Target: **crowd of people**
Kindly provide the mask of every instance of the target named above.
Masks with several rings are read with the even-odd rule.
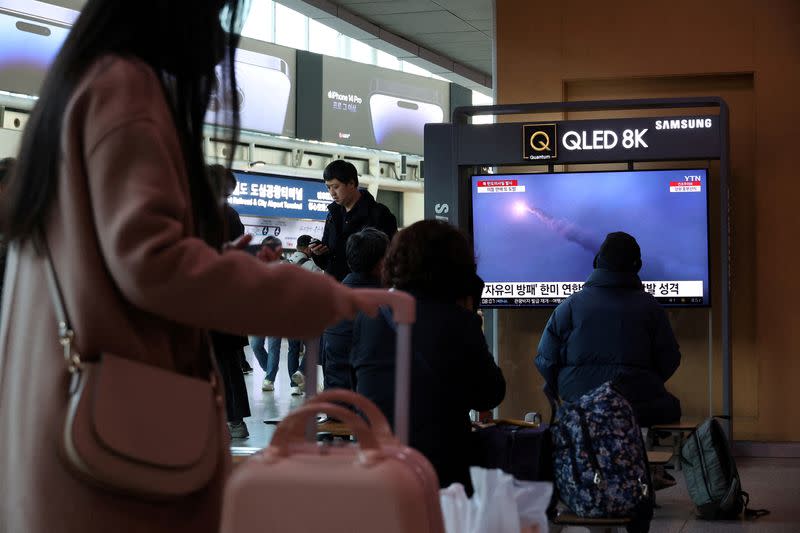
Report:
[[[159,503],[132,494],[124,478],[104,471],[104,464],[83,462],[69,438],[87,427],[76,425],[67,406],[89,392],[77,386],[88,366],[113,373],[104,362],[121,358],[210,386],[227,412],[208,411],[210,419],[164,420],[171,399],[147,381],[135,384],[147,401],[134,405],[112,395],[96,425],[115,421],[150,428],[121,443],[106,440],[114,463],[137,469],[136,456],[173,468],[185,458],[152,453],[207,437],[209,427],[244,437],[249,409],[242,373],[244,346],[249,343],[266,375],[263,391],[273,389],[282,339],[289,339],[289,374],[297,393],[302,392],[301,339],[323,335],[325,386],[351,388],[373,400],[391,420],[393,412],[394,335],[392,318],[360,290],[364,287],[392,287],[412,293],[417,299],[417,319],[412,332],[410,443],[430,459],[443,486],[458,480],[469,487],[469,455],[464,444],[470,432],[469,410],[489,410],[504,400],[506,381],[488,349],[477,308],[482,290],[470,241],[462,232],[442,221],[420,221],[398,232],[395,217],[359,184],[355,167],[340,159],[327,166],[323,178],[333,198],[322,238],[300,237],[295,254],[281,262],[281,240],[268,237],[252,254],[246,252],[251,240],[225,198],[234,190],[229,166],[207,168],[204,156],[204,117],[213,93],[237,95],[233,58],[242,21],[240,0],[205,0],[187,10],[180,2],[88,0],[53,64],[23,135],[20,151],[0,198],[0,230],[8,246],[0,338],[0,486],[14,489],[0,491],[0,532],[48,533],[58,523],[61,531],[214,532],[219,524],[222,488],[231,468],[227,438],[214,439],[203,457],[211,472],[192,490]],[[642,262],[619,261],[612,242],[600,252],[590,286],[557,308],[544,335],[537,362],[547,382],[566,400],[603,380],[623,375],[636,383],[648,382],[647,398],[632,401],[643,418],[658,401],[670,406],[669,418],[680,412],[675,400],[664,395],[663,383],[676,368],[679,356],[667,319],[642,290],[636,273]],[[237,105],[232,108],[228,142],[235,142],[238,131]],[[170,430],[177,442],[164,442],[163,430]],[[122,420],[117,414],[134,410],[136,417]]]

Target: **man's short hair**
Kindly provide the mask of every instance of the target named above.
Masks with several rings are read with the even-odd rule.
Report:
[[[310,235],[305,234],[298,236],[296,243],[297,248],[301,248],[302,247],[304,248],[309,246],[312,238]]]
[[[385,256],[389,243],[389,239],[387,235],[378,229],[372,228],[365,228],[365,229],[350,236],[347,241],[346,246],[346,256],[348,266],[353,273],[371,273]]]
[[[331,181],[336,179],[345,184],[354,183],[357,187],[359,183],[357,168],[351,163],[342,159],[337,159],[328,164],[325,168],[323,174],[323,178],[325,182]]]
[[[272,236],[267,236],[261,241],[262,246],[269,246],[273,248],[278,248],[276,247],[282,246],[282,241],[278,237]]]

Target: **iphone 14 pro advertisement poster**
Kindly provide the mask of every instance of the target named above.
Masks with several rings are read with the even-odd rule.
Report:
[[[25,95],[37,95],[49,68],[65,41],[71,26],[78,17],[77,11],[42,2],[29,0],[0,0],[0,90]]]
[[[413,154],[422,154],[424,124],[442,122],[449,116],[449,83],[441,81],[383,68],[325,56],[323,60],[322,91],[322,140],[341,144],[367,147]]]
[[[253,39],[242,37],[234,61],[238,90],[237,99],[217,89],[212,96],[206,119],[207,123],[225,126],[231,123],[233,108],[238,105],[240,116],[240,126],[242,130],[280,135],[291,137],[295,136],[295,76],[296,54],[294,49],[276,45]],[[218,85],[223,76],[221,65],[217,70]]]

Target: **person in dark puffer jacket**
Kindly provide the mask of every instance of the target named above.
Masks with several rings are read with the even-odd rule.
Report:
[[[666,313],[653,296],[644,291],[638,273],[642,266],[640,246],[632,236],[622,231],[608,234],[594,261],[594,270],[581,291],[572,295],[555,309],[548,322],[541,338],[535,363],[550,389],[566,401],[573,401],[607,381],[612,381],[631,404],[640,426],[679,421],[681,414],[680,400],[666,390],[664,384],[680,365],[681,354]]]

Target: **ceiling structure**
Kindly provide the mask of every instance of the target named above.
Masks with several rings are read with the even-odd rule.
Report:
[[[493,18],[494,14],[493,0],[275,0],[347,35],[466,87],[487,94],[491,94],[494,30]],[[46,0],[47,2],[80,10],[87,0]]]
[[[494,30],[492,0],[275,0],[345,34],[467,87],[487,94],[491,94]]]

